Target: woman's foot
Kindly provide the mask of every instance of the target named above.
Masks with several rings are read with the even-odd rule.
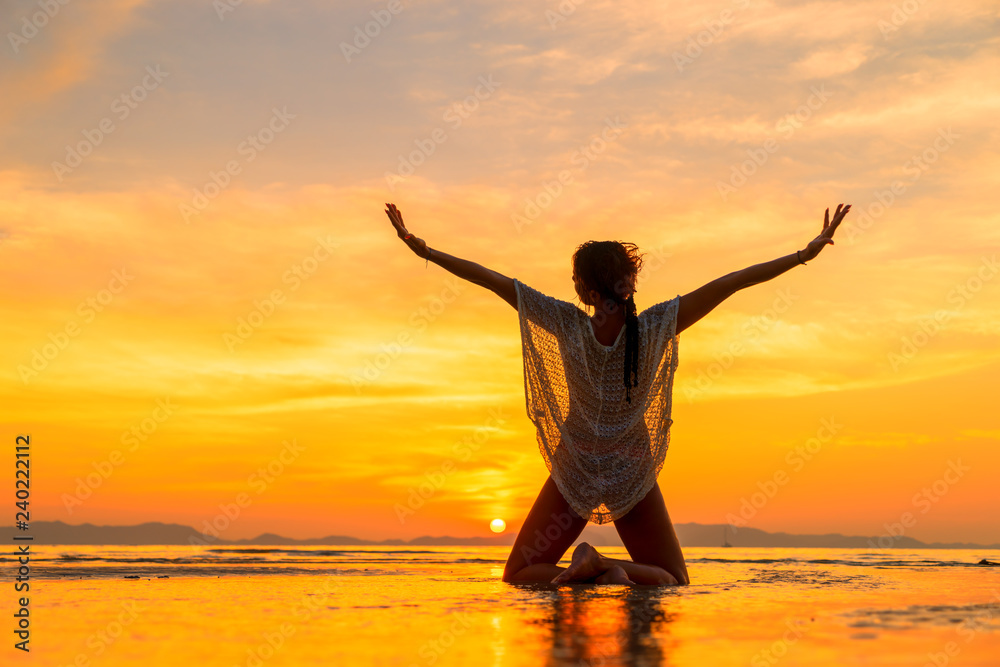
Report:
[[[564,571],[552,579],[551,583],[591,582],[609,570],[608,566],[604,564],[602,556],[588,543],[581,542],[574,551],[571,563]]]
[[[634,585],[635,583],[628,576],[626,572],[621,566],[615,565],[595,579],[595,583],[602,584]]]

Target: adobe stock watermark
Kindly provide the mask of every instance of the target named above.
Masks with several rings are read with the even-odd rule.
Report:
[[[686,45],[683,51],[673,51],[673,60],[679,73],[683,73],[684,69],[695,62],[703,53],[704,49],[716,41],[734,21],[736,14],[733,9],[727,9],[721,11],[717,17],[702,21],[704,29],[688,37]],[[733,4],[738,11],[748,8],[751,4],[750,0],[733,0]]]
[[[931,168],[954,144],[961,135],[955,134],[950,126],[946,128],[939,128],[935,139],[919,153],[910,157],[902,166],[903,173],[910,177],[907,181],[899,180],[893,181],[888,189],[874,191],[874,199],[865,206],[852,209],[853,216],[846,230],[846,237],[849,243],[854,244],[856,240],[870,229],[878,219],[888,211],[911,186],[920,180]]]
[[[110,106],[111,115],[105,117],[99,121],[95,127],[82,130],[83,139],[74,144],[66,144],[65,149],[65,157],[63,162],[53,161],[51,165],[58,182],[62,184],[63,178],[82,164],[108,136],[118,128],[115,121],[124,122],[149,96],[154,91],[161,85],[169,73],[162,71],[160,65],[146,67],[146,74],[140,82],[129,90],[115,97]]]
[[[912,332],[901,337],[901,343],[898,349],[887,354],[887,359],[892,370],[896,372],[910,363],[921,349],[925,348],[960,311],[1000,272],[1000,266],[995,254],[990,257],[982,256],[980,264],[971,276],[953,286],[946,296],[946,301],[955,306],[952,310],[940,309],[931,316],[920,320]]]
[[[245,0],[212,0],[212,6],[220,22],[224,21],[227,15],[233,13],[238,8],[245,4]]]
[[[727,201],[728,197],[749,181],[769,160],[770,156],[777,152],[781,146],[776,138],[768,137],[759,147],[745,149],[749,159],[730,166],[730,176],[727,182],[717,181],[717,189],[723,201]],[[775,131],[785,140],[789,139],[818,111],[825,105],[831,95],[823,83],[818,86],[814,85],[809,88],[811,93],[804,103],[791,112],[786,114],[775,123]]]
[[[282,288],[275,288],[265,298],[253,300],[253,306],[246,316],[239,317],[235,328],[232,332],[226,331],[222,336],[224,343],[231,353],[236,351],[237,347],[248,340],[277,311],[278,307],[284,304],[288,296]],[[331,236],[327,234],[327,238],[317,237],[317,243],[309,254],[286,270],[282,276],[282,283],[288,286],[288,294],[297,291],[305,281],[315,275],[321,265],[332,257],[333,251],[341,245],[333,241]]]
[[[275,656],[282,649],[285,644],[296,632],[297,628],[289,623],[275,623],[273,628],[262,632],[258,635],[263,641],[246,649],[247,656],[243,664],[247,667],[260,667],[268,660]]]
[[[962,464],[961,459],[947,461],[947,466],[941,477],[929,485],[925,486],[911,498],[911,503],[914,509],[918,511],[919,515],[925,515],[948,494],[952,487],[958,483],[972,468]],[[884,524],[885,532],[877,538],[877,541],[867,540],[868,546],[880,553],[894,547],[899,540],[905,535],[907,530],[917,525],[918,521],[918,515],[910,511],[903,512],[896,522]]]
[[[459,637],[467,632],[472,625],[472,621],[467,612],[454,612],[451,623],[435,637],[424,642],[418,650],[418,655],[424,660],[426,665],[434,665],[453,646]]]
[[[303,594],[291,610],[291,616],[301,624],[310,621],[315,614],[319,613],[337,590],[338,576],[323,579],[318,589]]]
[[[785,625],[786,629],[780,639],[776,640],[768,647],[759,651],[752,656],[750,662],[751,667],[771,667],[779,663],[807,632],[808,621],[801,618],[786,619]]]
[[[125,633],[128,627],[135,623],[141,612],[147,611],[148,607],[140,604],[133,599],[119,601],[120,611],[113,620],[108,621],[103,627],[90,634],[84,642],[89,651],[80,651],[70,664],[81,667],[88,667],[93,659],[102,657]]]
[[[552,30],[555,30],[558,25],[562,23],[570,17],[585,0],[560,0],[555,11],[547,9],[544,14],[547,22]]]
[[[412,312],[408,319],[409,326],[401,331],[390,341],[380,345],[380,352],[363,362],[363,370],[352,374],[350,381],[357,395],[361,394],[362,388],[378,380],[381,376],[403,352],[413,344],[415,335],[421,333],[443,313],[465,290],[463,281],[452,275],[443,280],[445,287],[425,305],[421,305]]]
[[[88,499],[111,477],[113,473],[125,463],[127,455],[135,452],[174,414],[175,406],[169,397],[165,399],[155,399],[156,406],[148,416],[133,424],[121,434],[119,440],[124,449],[113,449],[105,459],[91,462],[91,467],[95,470],[84,477],[75,478],[76,486],[73,494],[63,493],[61,499],[68,514],[72,516],[74,507],[80,506]]]
[[[424,138],[414,140],[415,149],[404,155],[400,153],[396,172],[385,172],[386,184],[393,193],[397,185],[403,182],[428,160],[449,137],[448,133],[444,127],[437,127]],[[474,113],[479,109],[482,103],[490,99],[501,83],[493,80],[493,74],[478,77],[478,83],[471,94],[450,104],[443,113],[442,120],[453,130],[457,130]]]
[[[396,503],[393,509],[400,524],[404,524],[407,518],[416,514],[436,492],[444,486],[450,476],[458,470],[457,462],[468,462],[500,427],[507,423],[507,419],[502,413],[502,407],[491,407],[488,411],[489,416],[485,424],[452,445],[452,455],[438,466],[425,472],[423,480],[415,487],[408,487],[406,504]]]
[[[1000,592],[993,588],[991,600],[980,608],[969,618],[964,619],[955,629],[957,640],[946,642],[942,651],[929,652],[924,667],[948,667],[952,662],[962,651],[963,645],[967,645],[977,638],[981,633],[997,629],[993,622],[995,618],[1000,618]]]
[[[527,226],[532,224],[547,210],[564,191],[564,187],[572,183],[575,177],[572,169],[565,169],[558,172],[556,179],[544,182],[542,188],[535,196],[526,198],[520,212],[511,213],[512,224],[519,233]],[[613,118],[605,118],[603,129],[588,141],[573,151],[570,158],[570,164],[574,166],[577,172],[577,176],[583,173],[607,151],[610,144],[618,139],[628,126],[618,114]]]
[[[276,655],[298,630],[299,626],[312,620],[313,616],[324,610],[336,589],[336,578],[325,578],[317,589],[304,593],[292,607],[289,613],[296,623],[284,622],[259,634],[263,641],[247,648],[246,657],[242,664],[248,667],[262,667],[263,663]]]
[[[212,0],[212,6],[215,11],[220,22],[225,20],[227,14],[234,12],[236,9],[244,4],[244,0]]]
[[[80,335],[83,329],[80,323],[75,319],[67,321],[60,329],[47,334],[48,341],[39,348],[33,348],[29,364],[19,364],[17,370],[22,382],[26,385],[33,379],[38,377],[69,345],[72,339]],[[79,303],[75,312],[82,318],[83,324],[90,324],[121,294],[134,278],[126,268],[112,271],[112,276],[104,288]]]
[[[9,31],[7,36],[14,55],[19,55],[21,47],[27,44],[32,39],[39,34],[60,11],[62,7],[67,5],[72,0],[37,0],[36,5],[40,9],[27,16],[23,17],[18,32]]]
[[[772,329],[780,319],[800,297],[787,288],[780,288],[774,291],[776,295],[770,307],[764,309],[759,315],[752,317],[742,325],[740,338],[730,342],[723,351],[713,355],[714,360],[705,368],[699,369],[697,376],[692,383],[686,384],[684,390],[685,396],[689,403],[693,402],[707,391],[733,366],[737,359],[749,351],[748,342],[759,346],[761,336]]]
[[[810,461],[820,453],[825,445],[833,441],[838,433],[843,429],[843,424],[837,423],[835,417],[820,419],[820,426],[813,437],[808,438],[804,443],[796,445],[788,451],[784,459],[786,464],[790,465],[791,473],[783,468],[776,470],[770,478],[757,482],[758,491],[741,498],[738,514],[727,513],[726,520],[735,532],[739,527],[746,527],[753,518],[777,495],[779,491],[791,481],[793,474],[801,472]]]
[[[544,530],[536,529],[533,536],[535,541],[530,544],[522,544],[520,551],[526,565],[532,565],[537,558],[541,558],[546,551],[551,547],[553,542],[561,538],[565,532],[574,524],[573,516],[567,512],[557,514],[552,512],[549,516],[554,523],[549,523]]]
[[[189,544],[207,545],[221,538],[221,534],[227,530],[241,516],[243,511],[252,505],[255,498],[263,494],[285,472],[287,467],[296,461],[306,448],[297,444],[296,439],[282,442],[282,450],[265,465],[260,467],[247,478],[246,485],[255,495],[251,496],[249,492],[241,492],[236,495],[233,502],[218,504],[220,512],[211,519],[203,521],[203,527],[198,535],[189,536]]]
[[[886,41],[890,35],[896,32],[916,14],[922,6],[926,4],[927,0],[905,0],[900,4],[894,4],[888,19],[879,19],[877,26]]]
[[[383,30],[391,24],[395,16],[399,15],[405,8],[401,0],[389,0],[384,9],[370,10],[371,20],[355,26],[352,42],[341,41],[339,46],[346,62],[349,64],[381,34]]]
[[[179,211],[186,224],[190,224],[192,217],[205,211],[213,200],[231,185],[234,177],[242,173],[243,168],[254,161],[290,124],[297,116],[288,112],[286,106],[279,109],[275,106],[266,124],[254,133],[248,135],[236,148],[237,157],[227,161],[221,170],[209,170],[209,179],[199,188],[194,188],[191,200],[187,203],[183,202],[179,203]]]

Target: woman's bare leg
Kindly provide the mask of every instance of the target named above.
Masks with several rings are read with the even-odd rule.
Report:
[[[684,557],[675,531],[666,508],[658,483],[654,485],[644,498],[626,515],[615,521],[615,527],[635,565],[642,564],[666,572],[675,582],[663,582],[684,585],[689,584],[689,578]],[[637,581],[636,576],[645,576],[630,569],[625,565],[617,561],[628,573],[630,578]]]
[[[570,508],[550,475],[546,481],[519,532],[504,569],[503,581],[523,583],[538,582],[548,583],[565,569],[556,564],[581,533],[587,522]]]
[[[606,558],[600,554],[588,543],[580,543],[574,552],[571,565],[553,579],[553,583],[563,583],[591,581],[615,567],[621,567],[629,579],[637,584],[652,585],[685,585],[690,583],[682,552],[657,483],[649,492],[627,515],[615,521],[615,526],[633,561]]]

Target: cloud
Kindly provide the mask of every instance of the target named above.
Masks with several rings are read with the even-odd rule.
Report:
[[[881,413],[902,395],[944,382],[970,401],[988,384],[984,370],[995,361],[995,283],[987,283],[905,367],[893,372],[887,359],[977,271],[984,249],[1000,245],[991,179],[999,167],[995,124],[1000,95],[982,73],[997,71],[995,6],[973,2],[924,4],[886,36],[878,27],[894,10],[883,3],[713,2],[410,2],[348,62],[342,51],[380,5],[367,2],[243,2],[221,19],[206,0],[73,1],[18,53],[0,61],[5,104],[0,113],[0,279],[9,289],[0,301],[5,349],[9,352],[0,398],[98,457],[160,395],[175,395],[189,412],[161,432],[163,452],[201,451],[217,471],[239,451],[266,455],[281,434],[305,432],[328,447],[303,475],[312,493],[346,481],[339,501],[366,507],[362,523],[384,521],[395,498],[371,491],[384,463],[396,492],[413,482],[492,405],[510,406],[511,423],[491,435],[491,455],[467,467],[450,498],[421,516],[444,522],[444,510],[463,513],[459,490],[474,494],[474,519],[527,507],[544,474],[524,412],[516,312],[485,289],[467,283],[452,305],[421,316],[447,287],[445,271],[425,264],[402,247],[382,213],[383,201],[399,203],[412,230],[436,248],[517,278],[555,297],[574,301],[568,258],[587,239],[622,238],[670,254],[641,287],[641,309],[744,267],[793,253],[820,232],[824,207],[854,203],[834,247],[770,285],[741,291],[683,336],[677,403],[774,304],[777,289],[792,288],[800,300],[770,323],[698,397],[744,405],[760,400],[846,400],[840,411],[875,410],[878,421],[862,444],[900,444],[912,433]],[[17,372],[71,323],[82,328],[34,382],[24,385]],[[123,267],[137,277],[91,321],[82,320],[80,305],[98,297]],[[140,85],[152,66],[170,74],[122,117],[112,106]],[[72,150],[88,153],[61,181],[52,167]],[[340,245],[328,260],[312,262],[318,239],[330,236]],[[224,338],[253,317],[252,333],[230,350]],[[158,480],[159,468],[137,465],[131,485]],[[24,5],[5,4],[0,20],[16,28]],[[268,126],[276,107],[295,116],[279,133]],[[376,361],[383,369],[359,389],[352,379]],[[500,506],[497,488],[523,492],[526,499]],[[620,119],[624,131],[605,137],[608,120]],[[285,300],[263,318],[276,289]],[[79,470],[69,464],[58,472],[70,483]],[[94,134],[106,118],[114,129]],[[532,218],[520,229],[514,214]]]
[[[0,86],[4,87],[6,102],[0,110],[0,120],[5,124],[29,114],[38,118],[38,108],[43,105],[59,104],[58,97],[77,86],[92,84],[99,79],[107,66],[106,55],[110,42],[136,28],[135,10],[146,4],[146,0],[75,0],[69,3],[59,3],[46,20],[39,19],[39,5],[6,3],[0,15],[0,23],[13,28],[6,33],[9,50],[3,55],[15,61],[0,68]],[[10,37],[18,35],[23,41]]]

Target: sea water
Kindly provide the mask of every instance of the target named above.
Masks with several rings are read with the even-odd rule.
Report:
[[[997,551],[686,548],[691,585],[684,587],[510,585],[501,582],[506,547],[324,547],[33,546],[30,578],[30,654],[14,649],[17,619],[16,556],[4,550],[0,607],[7,610],[2,663],[87,667],[100,665],[270,667],[298,665],[495,665],[564,665],[600,667],[618,665],[878,665],[949,666],[1000,665],[1000,568],[977,563],[1000,560]],[[625,559],[625,550],[609,548],[606,555]]]

